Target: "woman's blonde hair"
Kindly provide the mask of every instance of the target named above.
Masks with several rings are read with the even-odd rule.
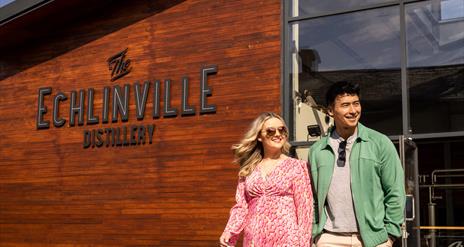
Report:
[[[240,143],[232,145],[232,149],[235,157],[234,162],[235,163],[240,165],[239,177],[245,177],[249,175],[254,170],[257,165],[263,158],[264,152],[262,144],[258,139],[259,135],[262,130],[264,123],[268,120],[272,118],[276,118],[282,121],[285,127],[287,127],[282,117],[277,114],[270,112],[264,112],[259,115],[251,124],[248,130],[245,134]],[[282,148],[282,153],[288,154],[291,146],[288,142],[288,140],[286,140]]]

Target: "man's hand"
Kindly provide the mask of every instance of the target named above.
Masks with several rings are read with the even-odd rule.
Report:
[[[394,242],[394,239],[393,239],[389,237],[386,242],[382,244],[377,246],[378,247],[392,247]]]

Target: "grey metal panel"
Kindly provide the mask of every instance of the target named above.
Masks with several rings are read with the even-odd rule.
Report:
[[[364,10],[368,10],[373,9],[387,7],[397,5],[401,2],[399,1],[389,1],[384,3],[378,4],[374,4],[367,6],[351,8],[352,9],[345,9],[337,11],[329,11],[322,14],[316,15],[304,15],[296,17],[292,17],[287,21],[292,22],[304,20],[317,18],[336,15],[349,13],[356,12]]]
[[[464,131],[457,131],[455,132],[447,132],[435,133],[417,134],[412,134],[411,136],[414,140],[419,139],[439,138],[456,137],[463,137],[464,135]]]
[[[0,26],[4,25],[9,22],[26,14],[54,1],[55,0],[16,0],[0,8]]]
[[[397,5],[401,3],[412,3],[416,2],[425,1],[425,0],[395,0],[391,1],[387,1],[383,3],[378,4],[374,4],[367,6],[359,7],[337,11],[332,11],[317,15],[303,15],[296,17],[292,17],[288,18],[288,22],[292,22],[310,19],[318,18],[328,16],[343,14],[373,9],[387,7]]]
[[[411,128],[410,127],[409,100],[409,87],[407,71],[407,49],[406,32],[405,7],[403,1],[401,1],[400,8],[400,25],[401,53],[402,51],[401,58],[401,78],[402,100],[402,126],[403,130],[402,132],[405,137],[409,137],[410,132]]]
[[[282,0],[281,3],[281,10],[283,31],[281,35],[281,46],[282,44],[281,64],[284,66],[281,66],[281,94],[282,92],[281,100],[282,100],[281,104],[282,108],[281,110],[282,116],[287,124],[290,128],[290,134],[289,138],[292,138],[293,129],[290,124],[294,122],[290,117],[290,111],[289,113],[290,105],[290,82],[288,77],[289,67],[290,62],[288,56],[289,50],[288,45],[289,47],[288,40],[289,36],[288,25],[289,24],[287,11],[289,7],[290,1]]]

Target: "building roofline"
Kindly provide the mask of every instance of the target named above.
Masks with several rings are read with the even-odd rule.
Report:
[[[54,1],[55,0],[16,0],[0,8],[0,26],[2,26],[33,11],[38,9]]]

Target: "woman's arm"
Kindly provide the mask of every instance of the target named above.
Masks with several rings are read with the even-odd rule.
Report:
[[[248,204],[246,199],[245,190],[245,178],[240,178],[238,184],[236,192],[236,204],[231,208],[230,215],[228,222],[222,235],[220,239],[221,242],[227,242],[231,246],[235,245],[238,239],[239,235],[243,229],[245,224],[245,220],[247,216],[248,212]]]
[[[293,187],[294,185],[294,200],[296,208],[298,224],[300,233],[300,246],[311,246],[312,225],[313,211],[313,199],[310,181],[307,165],[307,162],[303,161],[298,161],[297,167],[295,170],[296,172]]]

